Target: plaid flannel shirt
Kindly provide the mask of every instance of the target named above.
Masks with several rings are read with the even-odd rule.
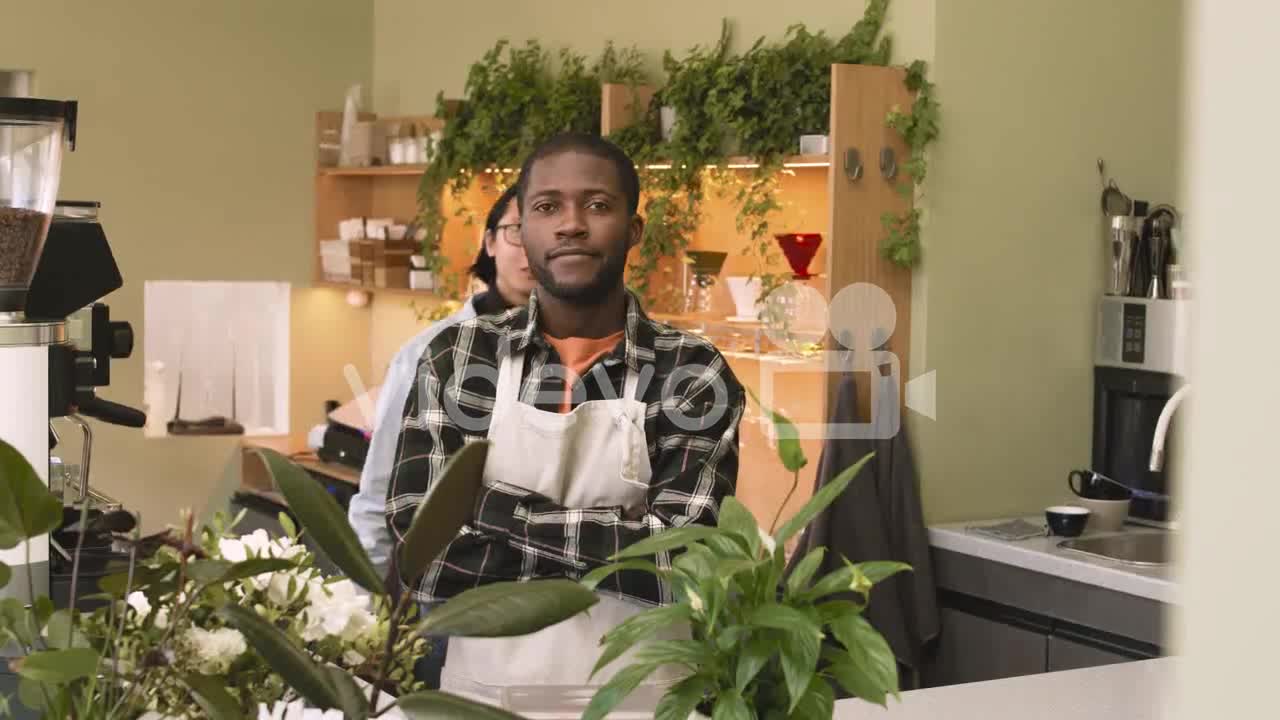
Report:
[[[578,579],[623,548],[663,530],[691,524],[716,524],[722,499],[735,492],[738,467],[738,429],[744,406],[744,390],[717,349],[704,339],[649,320],[633,295],[628,294],[624,339],[584,374],[573,389],[573,402],[621,397],[627,368],[640,374],[646,413],[644,427],[652,473],[646,507],[631,513],[621,507],[566,508],[513,483],[486,484],[477,500],[474,516],[421,578],[399,578],[421,603],[433,604],[485,583],[555,577]],[[536,293],[527,306],[469,320],[442,331],[429,345],[420,363],[417,386],[407,401],[387,498],[387,516],[398,549],[415,513],[447,459],[468,441],[485,438],[494,404],[494,380],[501,356],[526,350],[520,400],[555,413],[564,394],[564,378],[558,373],[543,373],[560,359],[539,331]],[[598,590],[648,604],[667,604],[673,600],[668,583],[638,570],[612,575]],[[671,558],[665,551],[654,559],[660,567],[670,568]],[[457,411],[467,416],[460,427]]]

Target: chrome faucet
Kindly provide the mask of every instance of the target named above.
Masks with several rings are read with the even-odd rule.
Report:
[[[1158,419],[1154,434],[1149,466],[1150,471],[1157,472],[1163,470],[1164,460],[1164,447],[1170,419],[1190,390],[1190,384],[1185,384],[1180,388],[1168,399]]]

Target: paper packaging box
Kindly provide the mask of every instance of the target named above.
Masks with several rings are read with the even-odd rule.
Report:
[[[384,267],[374,268],[375,287],[380,288],[406,288],[410,287],[410,282],[409,269],[407,265],[403,267]]]

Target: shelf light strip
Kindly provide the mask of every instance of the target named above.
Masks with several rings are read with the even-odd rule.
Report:
[[[783,163],[783,168],[809,168],[830,167],[830,161],[810,161],[808,162],[789,162]],[[754,169],[759,167],[759,163],[731,163],[725,166],[727,169]],[[668,170],[672,168],[672,164],[649,164],[644,167],[649,170]],[[718,165],[710,164],[706,168],[714,168]]]

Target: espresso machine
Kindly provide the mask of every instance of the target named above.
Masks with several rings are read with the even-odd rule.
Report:
[[[1187,346],[1190,300],[1134,297],[1107,295],[1099,300],[1095,351],[1092,456],[1092,469],[1129,487],[1133,491],[1128,522],[1172,529],[1176,522],[1171,479],[1176,472],[1175,436],[1178,416],[1172,412],[1187,391]]]
[[[48,485],[51,465],[60,470],[61,460],[50,461],[60,441],[52,420],[63,418],[83,435],[78,480],[65,496],[64,525],[53,533],[0,552],[0,560],[13,568],[13,577],[0,595],[29,601],[27,587],[33,585],[37,594],[57,595],[58,555],[69,557],[57,538],[66,537],[67,525],[79,520],[78,508],[88,501],[92,434],[87,418],[130,427],[143,427],[146,418],[140,411],[96,397],[95,388],[109,384],[111,359],[128,358],[134,346],[130,323],[111,321],[108,306],[97,301],[124,284],[98,219],[99,203],[57,201],[63,154],[76,148],[77,102],[23,97],[0,97],[0,439],[17,449]]]

